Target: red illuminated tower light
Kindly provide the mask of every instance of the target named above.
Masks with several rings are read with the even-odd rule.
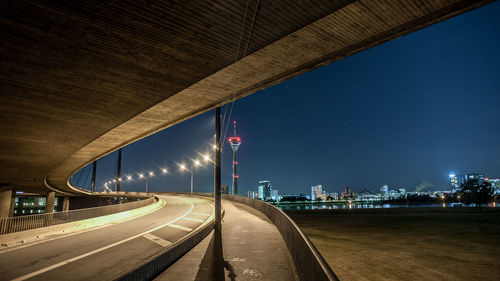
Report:
[[[238,195],[238,182],[237,163],[238,165],[237,158],[237,151],[241,143],[241,138],[237,136],[236,131],[236,121],[233,121],[233,126],[234,130],[233,132],[233,136],[228,138],[228,141],[233,151],[233,195]]]

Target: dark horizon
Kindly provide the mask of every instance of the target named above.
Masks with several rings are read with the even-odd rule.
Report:
[[[329,192],[338,192],[347,185],[356,192],[365,189],[376,191],[385,183],[391,188],[405,188],[410,191],[423,186],[424,190],[447,189],[447,174],[482,173],[490,177],[500,177],[500,72],[497,67],[500,63],[500,41],[497,35],[500,30],[500,3],[496,2],[291,79],[239,100],[235,104],[231,120],[238,120],[242,144],[238,152],[240,187],[240,195],[246,195],[246,190],[255,189],[259,180],[270,180],[274,188],[283,193],[310,193],[310,186],[320,184]],[[150,183],[150,191],[187,191],[189,187],[189,173],[179,173],[176,163],[184,162],[211,149],[213,134],[213,110],[160,132],[123,149],[123,173],[136,177],[137,173],[154,170],[157,175]],[[213,187],[213,167],[196,170],[195,177],[195,191],[211,191]],[[97,186],[112,178],[116,152],[99,160]],[[226,140],[222,157],[222,183],[231,187],[231,172],[232,152]],[[122,190],[144,190],[144,181],[136,181],[132,183],[122,183]],[[162,166],[170,169],[170,176],[158,175]]]

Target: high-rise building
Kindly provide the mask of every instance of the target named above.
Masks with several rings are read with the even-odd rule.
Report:
[[[278,190],[273,189],[272,191],[271,189],[271,194],[270,196],[272,200],[277,201],[279,200],[279,195]]]
[[[345,187],[341,192],[341,199],[354,199],[356,196],[355,192],[352,192],[349,187]]]
[[[311,186],[311,200],[314,201],[318,200],[318,199],[323,197],[323,194],[322,185],[314,185],[316,186]]]
[[[266,180],[264,181],[259,181],[257,189],[258,193],[258,198],[262,200],[266,200],[271,197],[271,193],[272,187],[270,181]]]
[[[461,188],[461,187],[466,181],[471,180],[477,180],[479,184],[481,184],[485,181],[485,177],[484,174],[478,173],[466,173],[468,174],[459,175],[451,174],[449,175],[450,183],[451,187],[455,190]]]
[[[449,177],[450,181],[450,185],[453,189],[457,189],[461,186],[459,186],[459,181],[458,176],[457,176],[454,174],[450,174]]]
[[[460,179],[459,178],[460,185],[464,184],[467,180],[477,180],[479,184],[481,184],[483,183],[485,178],[484,174],[476,173],[470,173],[462,175]]]

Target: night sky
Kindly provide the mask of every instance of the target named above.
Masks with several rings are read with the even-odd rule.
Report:
[[[391,188],[422,189],[426,190],[447,189],[447,178],[450,173],[480,172],[490,177],[500,177],[500,2],[491,4],[307,73],[251,95],[236,102],[231,119],[239,122],[239,135],[244,139],[238,154],[240,181],[240,195],[245,195],[247,190],[255,189],[259,180],[269,180],[280,193],[310,193],[310,186],[320,184],[330,192],[338,192],[347,185],[357,192],[366,188],[375,192],[386,183]],[[197,158],[197,154],[211,151],[214,129],[214,112],[212,111],[172,127],[124,148],[122,174],[136,176],[138,172],[154,171],[156,175],[149,183],[151,191],[188,191],[190,183],[189,172],[179,172],[176,162],[190,164],[190,158]],[[98,161],[97,183],[100,190],[103,182],[112,178],[116,163],[116,152]],[[213,191],[213,165],[195,170],[195,191]],[[222,157],[222,180],[224,185],[231,185],[232,152],[226,141]],[[122,191],[144,190],[144,181],[136,180],[130,183],[122,183]],[[87,167],[78,181],[79,173],[72,180],[82,185],[89,175]],[[161,166],[170,169],[167,176],[159,175]]]

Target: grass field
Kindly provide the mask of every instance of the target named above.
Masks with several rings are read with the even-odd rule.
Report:
[[[341,280],[500,280],[500,208],[485,210],[481,212],[474,208],[399,208],[393,209],[324,210],[313,211],[288,212],[308,236]]]

